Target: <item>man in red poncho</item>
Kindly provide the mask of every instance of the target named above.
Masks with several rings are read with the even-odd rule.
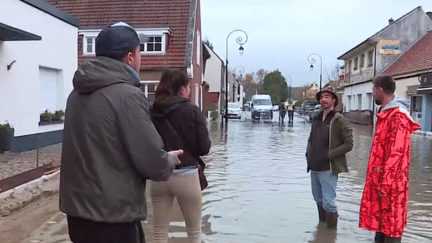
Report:
[[[408,113],[407,107],[402,100],[394,96],[394,92],[396,87],[394,79],[390,76],[378,76],[373,81],[373,96],[376,104],[381,105],[377,115],[376,129],[370,156],[365,186],[361,203],[360,212],[360,227],[372,231],[376,231],[375,242],[401,242],[403,230],[407,222],[407,215],[410,151],[411,133],[418,129],[420,125],[414,122]]]

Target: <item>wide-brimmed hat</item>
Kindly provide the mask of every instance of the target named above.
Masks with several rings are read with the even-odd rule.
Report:
[[[327,86],[325,87],[320,91],[316,94],[316,98],[319,103],[321,95],[323,92],[327,92],[331,94],[332,94],[332,96],[336,99],[335,102],[334,106],[335,108],[338,104],[338,96],[337,96],[335,88],[331,86]]]

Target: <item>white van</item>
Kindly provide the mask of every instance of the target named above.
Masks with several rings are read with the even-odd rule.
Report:
[[[254,119],[262,119],[260,118],[267,119],[273,119],[272,103],[270,95],[261,94],[257,94],[252,96],[251,105],[251,118]]]

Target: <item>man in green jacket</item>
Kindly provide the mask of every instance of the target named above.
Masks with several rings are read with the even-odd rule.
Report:
[[[148,100],[138,87],[140,83],[139,72],[141,61],[141,56],[139,48],[140,40],[135,30],[125,23],[118,23],[102,30],[96,38],[96,58],[88,61],[76,71],[73,81],[74,89],[69,96],[66,106],[60,176],[60,210],[67,215],[69,235],[73,243],[91,242],[96,243],[114,242],[119,243],[144,243],[144,235],[140,221],[145,219],[147,215],[145,193],[146,180],[163,181],[168,179],[178,161],[177,155],[180,151],[165,152],[163,142],[151,120]]]
[[[351,150],[353,146],[353,141],[352,130],[347,119],[334,109],[338,104],[338,97],[333,87],[328,86],[323,88],[323,90],[317,93],[316,97],[322,106],[322,110],[315,118],[312,125],[310,136],[308,142],[306,155],[307,161],[307,172],[311,171],[311,184],[313,197],[317,204],[320,222],[327,222],[328,229],[336,229],[338,216],[336,202],[336,189],[338,178],[338,173],[344,172],[348,172],[347,164],[345,154]]]

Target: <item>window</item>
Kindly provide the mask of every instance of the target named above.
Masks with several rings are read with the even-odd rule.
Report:
[[[196,50],[197,60],[197,65],[200,66],[201,52],[201,45],[202,47],[200,33],[201,32],[197,31],[196,44],[196,48],[197,52]]]
[[[141,81],[141,85],[140,88],[141,90],[145,95],[148,99],[150,103],[153,103],[155,100],[155,92],[157,88],[157,83],[158,85],[159,81]]]
[[[374,50],[370,50],[368,53],[368,67],[372,67],[373,65],[373,56]]]
[[[83,30],[85,31],[80,31],[80,36],[81,34],[83,35],[82,44],[83,55],[95,55],[95,41],[98,34],[100,30]]]
[[[146,38],[141,38],[140,48],[140,52],[143,53],[161,53],[162,51],[162,47],[163,43],[162,41],[163,37],[161,36],[146,36]]]
[[[199,101],[199,93],[200,95],[199,85],[197,84],[195,84],[195,95],[194,93],[195,97],[195,105],[199,106],[198,107],[200,106]]]
[[[57,110],[62,109],[62,100],[64,99],[63,94],[63,74],[62,70],[49,68],[45,67],[39,66],[39,81],[38,104],[38,109],[40,113],[42,113],[47,110],[52,113]]]
[[[351,59],[348,63],[348,67],[347,70],[349,74],[351,71],[352,63]]]
[[[365,54],[362,54],[360,57],[360,68],[363,68],[364,66],[364,60]]]
[[[89,53],[93,53],[91,54],[95,53],[95,38],[93,37],[86,37],[87,44],[86,45],[86,52]]]
[[[143,54],[165,54],[166,51],[167,39],[168,34],[171,34],[171,30],[167,28],[152,28],[150,29],[136,29],[138,35],[140,39],[140,52]]]
[[[351,111],[351,98],[352,100],[351,95],[349,95],[347,96],[348,100],[348,112]]]
[[[367,104],[367,110],[368,108],[371,112],[373,110],[373,106],[374,102],[373,98],[372,93],[366,93],[366,99],[368,103]]]
[[[361,111],[362,109],[362,94],[358,94],[357,96],[358,100],[358,110]]]
[[[358,68],[358,59],[360,58],[356,57],[355,56],[354,63],[354,70],[357,70]]]
[[[166,50],[167,36],[173,32],[168,28],[139,28],[135,29],[140,39],[140,52],[143,54],[165,54]],[[82,46],[83,54],[86,55],[95,55],[95,40],[101,29],[93,29],[89,30],[80,30],[78,34],[83,36]]]

